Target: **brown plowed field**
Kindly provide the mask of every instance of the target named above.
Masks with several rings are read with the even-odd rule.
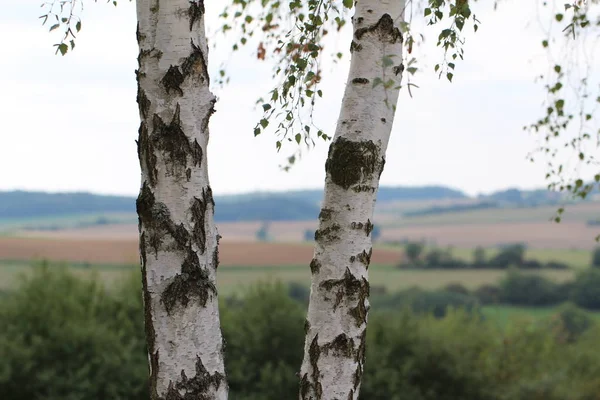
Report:
[[[46,259],[56,261],[81,262],[115,264],[135,264],[139,262],[137,240],[59,239],[0,237],[0,260],[32,260]],[[313,247],[309,245],[282,243],[272,243],[230,242],[223,240],[220,246],[219,253],[221,265],[262,266],[276,266],[308,264],[313,257]],[[376,264],[397,264],[401,256],[398,251],[383,249],[375,249],[372,260]]]

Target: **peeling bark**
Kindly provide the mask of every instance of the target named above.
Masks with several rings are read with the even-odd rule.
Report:
[[[310,265],[312,276],[310,302],[305,327],[306,333],[304,358],[300,373],[300,400],[352,400],[358,398],[365,359],[365,339],[369,306],[368,267],[372,256],[371,237],[373,212],[380,178],[385,162],[385,154],[393,122],[403,68],[383,67],[383,57],[393,55],[396,64],[402,66],[402,37],[399,27],[404,14],[404,0],[358,0],[353,21],[354,35],[351,47],[352,57],[349,75],[336,132],[328,153],[323,208],[319,216],[319,227],[315,234],[316,246],[313,260]],[[386,89],[383,85],[372,85],[376,78],[386,81],[391,80],[395,83]]]
[[[208,121],[214,110],[215,96],[210,92],[206,61],[208,51],[204,28],[204,1],[174,0],[137,0],[139,68],[136,72],[138,84],[137,100],[141,119],[138,142],[138,153],[142,174],[141,190],[136,203],[139,218],[140,256],[142,267],[146,333],[149,355],[151,399],[227,399],[228,392],[223,359],[223,341],[220,327],[216,283],[216,270],[218,262],[218,235],[214,221],[214,203],[208,177],[206,150],[209,138]]]

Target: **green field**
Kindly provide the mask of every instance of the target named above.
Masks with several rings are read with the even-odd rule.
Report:
[[[444,225],[459,224],[483,224],[525,222],[547,222],[553,217],[560,206],[548,206],[513,208],[494,208],[466,211],[431,214],[427,215],[401,217],[404,208],[400,207],[396,210],[388,209],[379,214],[388,221],[380,225],[384,227]],[[600,202],[572,204],[566,206],[563,221],[568,222],[584,222],[597,219],[600,212]]]
[[[450,283],[460,283],[470,289],[474,289],[484,284],[495,284],[505,275],[505,271],[499,270],[429,270],[425,271],[411,270],[400,270],[391,266],[373,265],[369,270],[369,277],[371,285],[384,287],[389,291],[395,291],[417,286],[426,289],[435,289],[440,288]],[[310,272],[308,266],[259,267],[253,266],[231,266],[221,265],[218,270],[218,286],[222,294],[227,295],[235,293],[254,283],[267,280],[277,280],[285,283],[296,282],[308,285],[310,281]],[[82,276],[91,276],[96,275],[109,284],[136,270],[134,266],[118,265],[94,265],[74,264],[69,266],[75,274]],[[6,289],[13,286],[19,275],[25,274],[32,269],[28,262],[0,261],[0,289]],[[575,271],[565,270],[544,270],[530,273],[541,275],[557,282],[565,281],[573,278]],[[50,266],[60,266],[55,263]]]
[[[576,249],[527,249],[525,253],[525,259],[533,259],[541,262],[556,261],[564,263],[575,269],[583,269],[589,267],[592,259],[592,252],[588,250]],[[474,249],[462,248],[452,248],[452,254],[458,258],[471,262],[473,261],[473,257]],[[486,249],[486,257],[490,258],[496,255],[499,251],[499,249],[493,248]]]
[[[0,233],[6,233],[13,230],[26,229],[38,229],[55,230],[82,227],[83,226],[96,226],[108,223],[114,224],[131,223],[137,223],[137,217],[136,213],[116,212],[100,213],[68,214],[42,217],[20,218],[0,218]]]

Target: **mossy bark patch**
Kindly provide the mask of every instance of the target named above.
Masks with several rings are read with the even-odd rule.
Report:
[[[208,400],[212,398],[209,394],[225,383],[225,376],[218,372],[210,374],[203,365],[202,360],[198,357],[196,364],[196,376],[188,378],[183,370],[181,373],[181,380],[170,384],[168,390],[165,400]]]
[[[215,286],[210,279],[208,272],[201,266],[199,259],[196,253],[190,249],[188,254],[182,265],[180,274],[176,275],[165,289],[161,295],[161,300],[166,308],[167,313],[171,314],[177,304],[181,304],[185,309],[190,301],[197,300],[200,305],[204,307],[211,295],[216,295],[217,291]]]
[[[340,136],[337,140],[330,145],[328,157],[325,165],[326,173],[328,173],[333,183],[345,189],[361,184],[363,182],[369,182],[375,172],[379,173],[380,164],[380,148],[372,141],[352,141]]]

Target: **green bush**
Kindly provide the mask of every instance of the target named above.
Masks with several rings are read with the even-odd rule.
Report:
[[[531,306],[544,306],[557,304],[568,300],[561,292],[557,284],[537,275],[530,275],[521,273],[515,270],[510,270],[507,275],[500,283],[500,287],[499,298],[500,302],[514,305]]]
[[[298,387],[298,379],[295,373],[299,370],[303,353],[305,308],[289,297],[285,287],[280,284],[260,284],[250,289],[244,297],[244,301],[237,307],[222,309],[221,313],[223,333],[226,345],[226,368],[230,389],[230,398],[238,400],[291,399],[297,397]]]
[[[435,291],[426,291],[416,288],[412,288],[389,295],[374,297],[371,302],[373,310],[395,310],[399,311],[406,308],[417,314],[431,314],[438,318],[444,317],[450,308],[460,308],[469,312],[473,312],[477,311],[477,299],[472,296],[459,293],[441,290]]]
[[[446,285],[443,289],[444,291],[449,292],[456,293],[464,295],[469,295],[470,293],[468,289],[463,285],[459,283],[451,283]]]
[[[0,389],[3,399],[12,400],[46,399],[50,400],[111,399],[147,399],[149,395],[147,389],[147,366],[139,279],[127,281],[119,291],[110,294],[95,280],[83,281],[74,277],[63,270],[51,271],[44,266],[35,270],[34,275],[0,303]]]
[[[556,334],[558,340],[565,342],[572,343],[578,339],[586,332],[594,326],[594,322],[589,313],[580,309],[572,303],[565,303],[552,318],[550,322],[550,326]]]
[[[374,299],[367,332],[366,362],[360,398],[366,400],[600,400],[600,348],[597,344],[600,328],[573,306],[565,306],[551,320],[500,329],[494,322],[485,321],[464,310],[451,310],[445,305],[469,303],[463,294],[444,291],[430,292],[414,289]],[[64,272],[41,269],[0,302],[0,396],[3,400],[60,399],[147,399],[147,361],[144,341],[139,277],[135,277],[109,292],[95,281],[82,281]],[[231,398],[237,400],[277,400],[297,397],[298,379],[296,375],[302,359],[305,307],[289,297],[289,287],[279,284],[261,284],[252,288],[244,295],[223,302],[221,311],[226,363]],[[397,309],[399,298],[416,303],[423,302],[419,314]],[[444,319],[422,314],[433,305],[445,304]],[[375,302],[389,301],[394,307],[378,311]]]
[[[600,267],[600,247],[596,247],[593,251],[592,255],[591,266],[594,267]]]
[[[476,289],[473,293],[474,295],[479,301],[482,305],[497,304],[500,302],[500,288],[497,286],[489,284],[485,284]]]
[[[514,244],[505,247],[496,255],[489,261],[489,265],[496,268],[507,268],[512,265],[516,266],[520,266],[523,264],[526,247],[521,244]]]
[[[573,284],[571,293],[573,302],[580,307],[592,310],[600,310],[600,269],[593,268],[585,271],[578,274]]]

